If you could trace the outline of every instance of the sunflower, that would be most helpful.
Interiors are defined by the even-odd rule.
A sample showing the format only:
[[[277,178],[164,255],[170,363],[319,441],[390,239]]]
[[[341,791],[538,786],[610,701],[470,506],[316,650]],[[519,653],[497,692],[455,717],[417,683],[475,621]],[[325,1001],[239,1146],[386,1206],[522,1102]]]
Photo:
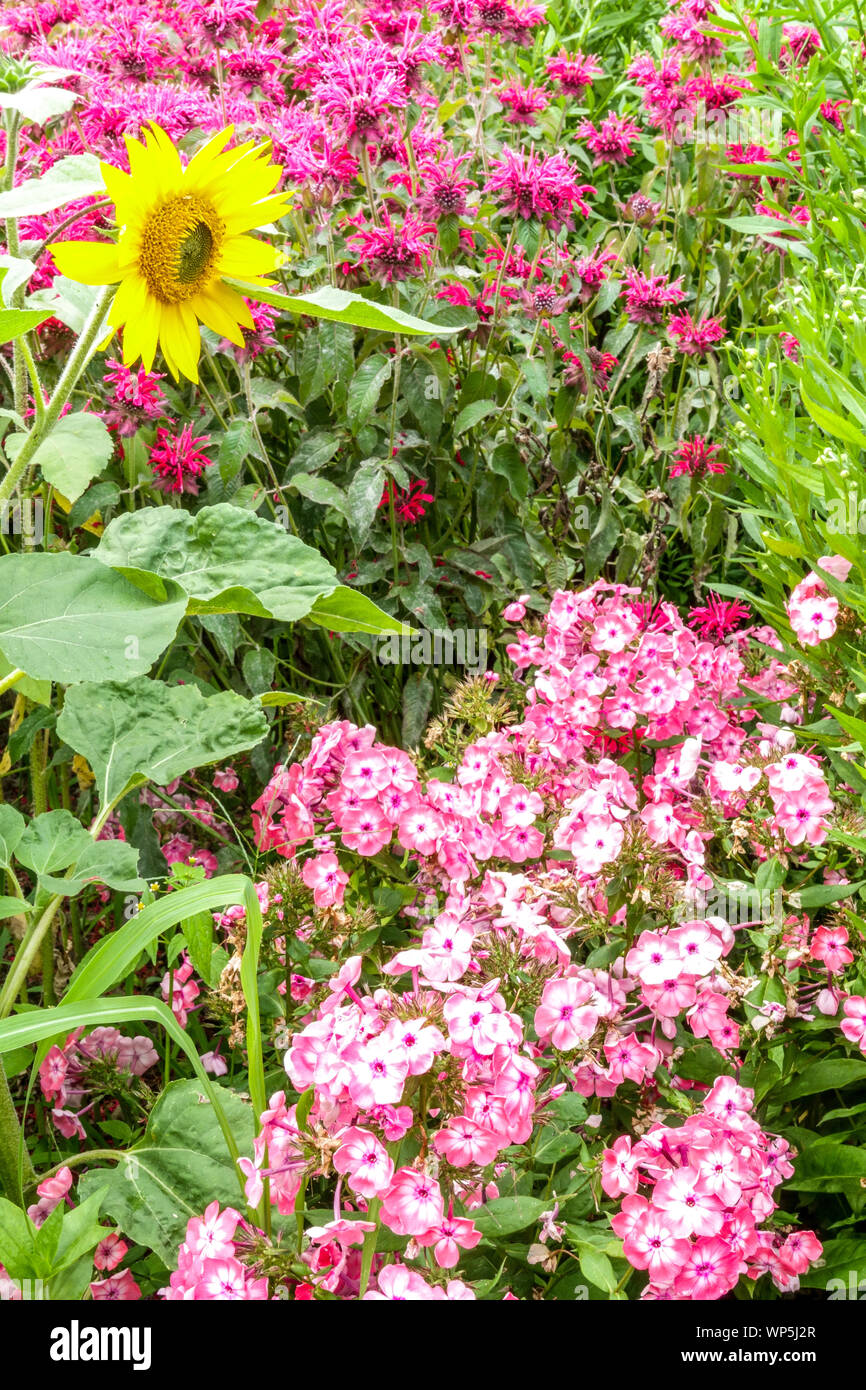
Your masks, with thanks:
[[[280,257],[273,247],[246,234],[287,211],[287,194],[271,195],[282,169],[269,163],[271,145],[249,142],[225,151],[234,127],[229,126],[210,139],[184,167],[174,145],[164,131],[152,123],[142,142],[126,137],[130,173],[102,163],[101,168],[108,194],[115,204],[120,235],[117,243],[67,242],[51,247],[59,271],[71,279],[94,286],[120,283],[107,319],[112,329],[123,328],[123,357],[127,367],[140,357],[149,372],[159,345],[171,373],[197,382],[200,345],[198,322],[242,347],[241,327],[254,328],[248,306],[223,277],[244,281],[245,287],[267,288],[272,282],[260,277],[276,270]]]

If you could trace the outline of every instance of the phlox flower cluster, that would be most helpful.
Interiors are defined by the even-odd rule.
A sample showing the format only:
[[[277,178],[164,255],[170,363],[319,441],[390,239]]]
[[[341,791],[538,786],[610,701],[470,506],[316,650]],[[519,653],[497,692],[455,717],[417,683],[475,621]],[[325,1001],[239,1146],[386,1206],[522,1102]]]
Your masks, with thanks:
[[[125,1037],[115,1027],[98,1027],[84,1037],[82,1027],[70,1035],[63,1046],[53,1045],[40,1066],[39,1073],[41,1091],[46,1101],[53,1102],[50,1119],[64,1137],[86,1138],[81,1117],[92,1111],[101,1097],[109,1093],[112,1072],[119,1087],[123,1078],[143,1076],[159,1059],[151,1041],[145,1036]]]
[[[636,837],[663,854],[675,871],[697,889],[712,886],[705,870],[705,845],[715,832],[695,810],[694,789],[703,785],[722,818],[736,816],[758,787],[764,787],[769,829],[789,845],[822,843],[832,807],[817,759],[796,753],[786,768],[748,732],[748,712],[737,705],[748,687],[771,698],[784,699],[791,690],[775,661],[749,679],[738,651],[751,640],[749,628],[735,633],[730,644],[702,639],[666,604],[648,624],[633,591],[599,582],[580,594],[556,594],[541,636],[520,632],[507,651],[518,671],[538,668],[519,723],[486,736],[466,749],[453,783],[430,779],[424,786],[409,754],[379,744],[373,727],[359,729],[345,721],[327,725],[315,735],[310,753],[301,763],[279,768],[252,810],[259,846],[290,858],[317,835],[339,836],[325,861],[305,860],[305,881],[316,888],[318,905],[340,905],[345,884],[332,857],[339,847],[370,858],[394,843],[413,854],[432,881],[453,894],[478,876],[488,861],[512,868],[539,859],[549,850],[570,851],[577,882],[590,886]],[[607,742],[678,740],[677,744],[655,752],[653,769],[642,779],[642,806],[635,776],[605,754]]]
[[[235,1238],[239,1227],[244,1225],[240,1213],[231,1208],[220,1209],[219,1201],[213,1201],[201,1216],[189,1219],[185,1240],[178,1251],[178,1268],[170,1275],[169,1286],[159,1292],[168,1301],[236,1301],[265,1300],[269,1297],[268,1278],[254,1275],[236,1256]]]
[[[615,1232],[623,1238],[624,1255],[635,1268],[648,1272],[643,1298],[714,1301],[731,1292],[742,1274],[753,1280],[768,1272],[780,1292],[796,1292],[800,1278],[823,1251],[813,1231],[793,1230],[787,1233],[764,1226],[776,1208],[773,1190],[794,1172],[787,1140],[764,1133],[751,1114],[755,1094],[725,1075],[717,1079],[698,1112],[687,1117],[678,1129],[656,1123],[634,1144],[624,1135],[603,1155],[602,1184],[609,1196],[623,1198],[620,1212],[611,1219]]]
[[[786,605],[786,609],[791,626],[801,646],[806,647],[816,646],[832,637],[836,633],[839,608],[839,600],[830,593],[821,575],[813,571],[793,589]],[[851,567],[850,562],[838,556],[824,556],[818,562],[819,568],[840,582],[845,582]]]

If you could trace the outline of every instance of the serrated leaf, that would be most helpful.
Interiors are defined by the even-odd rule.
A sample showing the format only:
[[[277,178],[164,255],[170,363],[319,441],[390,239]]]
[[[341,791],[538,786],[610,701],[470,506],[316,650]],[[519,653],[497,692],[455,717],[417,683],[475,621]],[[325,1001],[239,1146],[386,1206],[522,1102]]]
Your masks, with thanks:
[[[56,727],[60,737],[87,760],[95,776],[97,792],[104,806],[127,790],[148,780],[164,786],[193,768],[213,763],[255,746],[267,733],[267,722],[258,704],[228,690],[206,698],[194,685],[169,685],[145,677],[136,681],[78,685],[69,690]]]
[[[490,458],[490,467],[492,472],[506,479],[512,496],[519,502],[524,501],[528,495],[530,486],[530,479],[528,471],[518,448],[512,441],[505,441],[495,448]]]
[[[402,743],[407,750],[418,746],[430,712],[434,692],[432,682],[421,672],[416,671],[410,675],[404,687],[403,696]]]
[[[349,427],[356,435],[369,419],[377,405],[382,388],[391,375],[391,361],[380,354],[373,354],[365,360],[357,370],[349,383],[346,411]]]
[[[186,609],[186,595],[177,583],[157,580],[151,596],[89,556],[60,552],[3,555],[0,560],[0,649],[8,662],[38,680],[51,680],[67,683],[124,678],[144,674],[173,638]]]
[[[382,464],[377,460],[367,460],[355,473],[347,491],[349,518],[349,528],[358,550],[362,547],[368,535],[382,499],[385,482],[385,474]]]
[[[237,1206],[239,1194],[236,1171],[228,1153],[212,1104],[198,1081],[176,1081],[164,1090],[149,1116],[144,1140],[126,1153],[111,1169],[92,1169],[79,1180],[79,1196],[85,1198],[100,1187],[105,1187],[101,1210],[118,1224],[125,1235],[156,1253],[168,1268],[174,1268],[189,1219],[215,1200],[222,1206]],[[238,1147],[244,1154],[252,1151],[254,1120],[251,1106],[230,1089],[220,1086],[218,1092]]]
[[[499,408],[494,400],[487,399],[470,402],[460,411],[453,425],[453,432],[455,439],[477,424],[483,419],[497,412]]]
[[[32,462],[39,467],[45,480],[63,494],[70,503],[74,503],[84,492],[90,483],[107,465],[114,450],[114,442],[103,420],[97,415],[80,410],[60,418],[33,456]],[[26,435],[16,434],[6,441],[6,452],[13,462],[25,440]],[[0,329],[3,315],[0,310]]]
[[[117,517],[110,523],[94,553],[98,560],[140,582],[142,573],[176,580],[188,596],[188,610],[192,614],[236,612],[288,622],[304,617],[318,597],[333,588],[337,575],[329,563],[316,551],[272,521],[226,503],[202,507],[196,514],[170,507],[144,508]]]
[[[40,875],[39,889],[62,896],[73,896],[92,883],[103,884],[117,892],[134,893],[142,891],[147,885],[138,875],[138,850],[132,845],[119,840],[94,841],[87,835],[89,842],[75,858],[67,875],[61,878],[52,874]]]
[[[344,491],[328,479],[315,475],[296,473],[290,478],[290,483],[302,496],[319,505],[334,509],[348,521],[351,516],[348,500]]]
[[[35,817],[27,826],[15,850],[15,855],[19,862],[40,876],[64,869],[71,865],[93,842],[81,823],[68,810],[53,810]]]

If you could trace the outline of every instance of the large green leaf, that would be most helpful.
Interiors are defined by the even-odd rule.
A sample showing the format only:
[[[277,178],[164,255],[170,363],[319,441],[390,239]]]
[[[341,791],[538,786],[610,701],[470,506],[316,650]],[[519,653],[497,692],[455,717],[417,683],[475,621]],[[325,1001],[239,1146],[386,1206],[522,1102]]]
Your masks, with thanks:
[[[66,810],[54,810],[35,817],[26,828],[18,843],[15,854],[20,863],[40,875],[67,868],[93,843],[89,834],[72,813]]]
[[[84,492],[91,481],[100,474],[112,456],[114,443],[106,426],[99,416],[81,410],[58,419],[48,436],[34,454],[32,462],[40,468],[44,479],[63,494],[71,502],[76,501]],[[26,438],[25,434],[16,434],[7,440],[5,446],[8,456],[13,461]],[[0,311],[0,341],[2,337],[3,312]]]
[[[8,308],[0,310],[0,343],[5,343],[21,337],[27,332],[43,323],[50,315],[41,311]],[[8,445],[13,441],[9,440],[4,446],[10,459],[14,459],[14,454],[10,451]]]
[[[50,315],[56,317],[76,334],[80,333],[101,292],[101,288],[82,284],[57,275],[50,286],[33,292],[27,299],[27,307],[46,311]],[[109,331],[106,324],[102,336]]]
[[[134,846],[119,840],[94,841],[87,835],[89,843],[75,858],[62,878],[51,874],[41,875],[39,882],[39,889],[63,896],[74,896],[87,886],[95,883],[104,884],[115,891],[129,893],[142,891],[146,885],[137,872],[139,852]]]
[[[174,581],[155,581],[150,594],[88,556],[49,552],[0,556],[0,649],[8,662],[38,680],[54,680],[66,683],[126,679],[144,674],[173,638],[186,609],[186,595]]]
[[[335,632],[360,632],[375,635],[385,633],[412,635],[413,629],[382,610],[362,593],[347,586],[338,586],[329,594],[318,599],[307,616],[309,621]]]
[[[13,92],[0,91],[0,110],[10,110],[19,112],[26,120],[42,125],[54,117],[66,113],[79,98],[75,92],[42,84],[38,79]],[[57,203],[50,206],[61,205]]]
[[[143,677],[133,681],[79,684],[67,691],[64,707],[57,721],[57,732],[68,745],[86,758],[96,778],[96,785],[103,806],[113,801],[126,790],[149,780],[164,786],[194,767],[215,762],[256,746],[267,732],[267,721],[258,703],[228,691],[206,697],[193,685],[172,686]]]
[[[289,296],[277,290],[266,290],[235,280],[229,280],[242,292],[246,292],[250,297],[291,313],[341,322],[360,327],[412,336],[447,336],[460,330],[417,318],[397,308],[375,302],[360,295],[330,286],[326,286],[307,294]]]
[[[496,1198],[473,1211],[472,1216],[476,1226],[487,1237],[496,1238],[516,1233],[537,1222],[542,1212],[547,1209],[545,1199],[526,1196]]]
[[[31,216],[52,211],[68,202],[100,192],[104,193],[105,187],[98,158],[89,154],[69,156],[59,160],[41,177],[28,179],[12,189],[0,194],[0,218]]]
[[[861,1210],[866,1196],[862,1187],[866,1179],[866,1148],[838,1142],[830,1137],[804,1147],[798,1154],[794,1176],[786,1182],[786,1190],[813,1193],[844,1193],[855,1211]]]
[[[844,1237],[839,1239],[824,1241],[821,1263],[800,1276],[800,1286],[827,1291],[832,1279],[837,1281],[834,1291],[837,1298],[851,1296],[861,1301],[864,1289],[857,1286],[860,1280],[866,1279],[866,1239]],[[838,1286],[840,1279],[844,1287],[841,1291]]]
[[[237,612],[292,622],[307,614],[319,596],[333,589],[338,576],[320,554],[275,523],[229,503],[201,508],[196,514],[170,507],[144,508],[115,518],[106,529],[94,555],[106,565],[125,572],[138,583],[135,572],[148,572],[177,580],[188,596],[190,612],[204,614]]]
[[[866,1079],[866,1061],[850,1058],[838,1058],[814,1062],[787,1084],[777,1097],[781,1101],[789,1101],[803,1097],[841,1088]]]
[[[213,1106],[198,1081],[177,1081],[167,1086],[150,1115],[143,1141],[124,1154],[115,1168],[90,1170],[79,1182],[80,1197],[105,1186],[102,1209],[132,1240],[154,1251],[170,1269],[176,1267],[178,1249],[185,1236],[189,1218],[200,1215],[211,1201],[218,1200],[221,1206],[238,1206],[238,1171],[227,1152]],[[251,1154],[255,1119],[252,1107],[235,1092],[219,1086],[220,1101],[240,1151]]]

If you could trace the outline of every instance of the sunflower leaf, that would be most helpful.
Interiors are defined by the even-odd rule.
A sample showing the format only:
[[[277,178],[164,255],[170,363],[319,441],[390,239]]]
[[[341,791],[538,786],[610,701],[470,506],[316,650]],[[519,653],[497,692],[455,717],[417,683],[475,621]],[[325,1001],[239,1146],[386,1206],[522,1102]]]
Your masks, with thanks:
[[[96,787],[103,807],[127,790],[148,780],[164,786],[193,768],[213,763],[256,746],[267,732],[267,722],[259,704],[227,690],[206,698],[194,685],[170,686],[160,681],[142,678],[133,681],[78,685],[67,691],[56,732],[70,747],[86,758],[96,778]]]
[[[190,614],[241,613],[288,622],[298,620],[309,612],[318,597],[333,590],[338,575],[324,557],[274,522],[229,503],[203,507],[194,515],[171,507],[145,508],[116,517],[108,526],[94,552],[96,559],[140,583],[146,574],[177,580],[187,595]]]
[[[40,215],[56,209],[67,203],[104,191],[105,186],[98,158],[89,154],[67,156],[57,161],[44,176],[26,180],[16,187],[0,194],[0,218]],[[0,107],[3,103],[4,94],[0,94]],[[64,96],[68,94],[59,92],[53,95]]]
[[[411,336],[440,337],[455,333],[460,330],[423,320],[392,306],[377,303],[360,295],[328,285],[304,295],[287,295],[277,290],[265,289],[230,278],[227,282],[249,297],[291,313],[350,324],[354,326]]]
[[[114,443],[104,422],[98,415],[81,411],[60,418],[31,460],[40,467],[43,478],[71,503],[75,502],[109,462],[114,449]],[[15,434],[8,439],[5,446],[7,454],[12,462],[27,436],[23,434]],[[0,310],[0,339],[4,313]]]
[[[22,337],[25,333],[46,321],[50,314],[33,310],[15,309],[0,309],[0,343],[6,343]],[[7,440],[6,452],[9,453]]]
[[[145,674],[173,638],[187,606],[183,591],[175,582],[154,580],[158,587],[150,595],[89,556],[49,552],[0,555],[0,651],[11,666],[20,668],[35,680],[52,680],[65,683],[125,679]]]
[[[0,110],[16,110],[27,120],[42,126],[49,120],[70,110],[79,97],[76,93],[36,83],[29,83],[16,92],[0,92]]]

